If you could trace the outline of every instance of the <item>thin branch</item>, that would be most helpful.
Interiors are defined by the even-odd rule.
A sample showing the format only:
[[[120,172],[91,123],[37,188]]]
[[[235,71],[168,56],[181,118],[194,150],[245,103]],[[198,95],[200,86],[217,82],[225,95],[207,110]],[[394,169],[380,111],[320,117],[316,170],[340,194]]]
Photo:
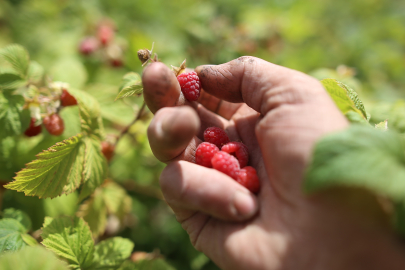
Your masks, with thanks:
[[[131,126],[135,124],[142,116],[143,113],[146,106],[145,102],[143,100],[143,103],[136,116],[132,122],[122,130],[115,143],[115,147],[116,146],[121,138],[126,134],[127,134]]]
[[[137,183],[133,180],[127,180],[127,181],[121,184],[126,190],[151,197],[164,201],[164,198],[162,193],[160,189],[156,187],[153,186],[141,185]]]

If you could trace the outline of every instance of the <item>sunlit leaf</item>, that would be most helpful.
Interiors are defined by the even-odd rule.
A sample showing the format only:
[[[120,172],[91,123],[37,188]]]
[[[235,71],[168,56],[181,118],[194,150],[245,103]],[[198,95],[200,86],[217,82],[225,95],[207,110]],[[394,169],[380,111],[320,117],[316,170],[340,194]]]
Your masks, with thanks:
[[[401,201],[405,200],[405,146],[399,135],[388,131],[384,132],[367,127],[361,126],[353,126],[342,132],[328,136],[320,140],[317,144],[314,151],[313,158],[306,175],[304,185],[304,190],[311,193],[334,186],[359,187],[365,188],[395,201]]]
[[[142,94],[143,90],[142,80],[141,79],[140,75],[134,72],[129,72],[131,73],[127,73],[123,78],[123,81],[121,86],[119,89],[119,93],[116,98],[115,100],[131,96],[138,95]]]
[[[54,197],[70,193],[77,189],[81,183],[83,178],[82,174],[84,169],[86,145],[82,140],[82,134],[78,135],[60,142],[37,155],[37,159],[27,164],[24,169],[17,173],[14,181],[6,185],[6,188],[23,192],[28,196],[36,196],[43,198]]]
[[[11,64],[14,69],[21,77],[25,78],[29,65],[30,60],[29,59],[29,55],[25,48],[17,44],[12,44],[0,50],[0,55],[7,61]]]
[[[92,238],[90,229],[83,219],[75,217],[71,218],[67,217],[55,218],[46,217],[44,222],[43,231],[41,235],[43,239],[42,244],[48,249],[52,251],[57,255],[67,261],[72,269],[79,269],[84,270],[90,268],[93,262],[94,250],[94,243]]]
[[[357,93],[355,91],[344,84],[334,79],[325,79],[321,81],[321,82],[336,104],[341,111],[345,115],[350,112],[354,112],[358,114],[365,120],[369,118],[362,102],[358,97]],[[352,114],[348,119],[354,122],[363,121],[357,119]]]
[[[28,110],[23,110],[23,106],[25,102],[23,97],[19,95],[14,95],[10,93],[4,92],[0,92],[0,127],[1,125],[0,134],[0,139],[10,136],[15,136],[19,135],[25,131],[29,124],[30,120],[30,114]]]
[[[94,255],[95,269],[117,269],[121,266],[125,259],[126,259],[130,256],[133,249],[134,245],[130,240],[119,237],[115,237],[103,241],[96,245]]]
[[[107,222],[107,208],[105,204],[104,199],[102,195],[102,189],[98,187],[89,199],[88,199],[81,205],[77,214],[79,217],[83,217],[88,224],[94,236],[97,237],[102,234],[105,230]]]
[[[69,270],[68,265],[64,262],[60,260],[51,252],[40,246],[34,247],[26,247],[16,252],[10,253],[5,254],[0,257],[0,269],[5,270],[56,270]]]

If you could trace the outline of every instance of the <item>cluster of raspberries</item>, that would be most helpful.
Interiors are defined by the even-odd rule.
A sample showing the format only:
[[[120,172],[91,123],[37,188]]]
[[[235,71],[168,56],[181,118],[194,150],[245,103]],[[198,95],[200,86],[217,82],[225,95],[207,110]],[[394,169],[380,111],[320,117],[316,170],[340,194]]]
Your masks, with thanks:
[[[231,177],[253,193],[258,193],[260,189],[260,183],[255,169],[250,166],[246,166],[249,161],[248,147],[241,142],[231,142],[225,131],[217,127],[209,127],[204,132],[204,142],[198,146],[195,155],[195,160],[196,164],[206,167],[215,169]]]

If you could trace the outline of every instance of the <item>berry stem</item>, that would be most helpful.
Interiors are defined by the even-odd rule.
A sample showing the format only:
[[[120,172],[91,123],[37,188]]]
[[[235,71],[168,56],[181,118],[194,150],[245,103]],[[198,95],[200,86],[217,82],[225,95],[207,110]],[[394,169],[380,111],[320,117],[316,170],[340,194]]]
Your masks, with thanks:
[[[120,139],[126,134],[127,134],[131,126],[135,124],[141,117],[144,111],[146,105],[144,101],[143,102],[141,108],[139,109],[137,114],[133,121],[127,126],[123,129],[117,138],[116,143],[115,141],[114,147],[116,147]]]

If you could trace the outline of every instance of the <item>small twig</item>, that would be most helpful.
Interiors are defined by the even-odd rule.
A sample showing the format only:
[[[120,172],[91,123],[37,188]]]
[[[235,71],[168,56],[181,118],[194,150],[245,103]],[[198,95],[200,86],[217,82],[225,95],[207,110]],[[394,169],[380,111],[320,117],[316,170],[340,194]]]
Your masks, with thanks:
[[[153,186],[141,185],[137,183],[133,180],[127,180],[126,182],[122,183],[122,185],[126,190],[151,197],[164,201],[164,198],[162,193],[160,189],[156,187]]]
[[[130,127],[134,124],[140,119],[142,115],[146,105],[144,101],[143,102],[143,103],[140,109],[139,109],[137,114],[133,121],[121,131],[120,135],[118,136],[116,140],[115,145],[116,146],[121,138],[129,131]]]

